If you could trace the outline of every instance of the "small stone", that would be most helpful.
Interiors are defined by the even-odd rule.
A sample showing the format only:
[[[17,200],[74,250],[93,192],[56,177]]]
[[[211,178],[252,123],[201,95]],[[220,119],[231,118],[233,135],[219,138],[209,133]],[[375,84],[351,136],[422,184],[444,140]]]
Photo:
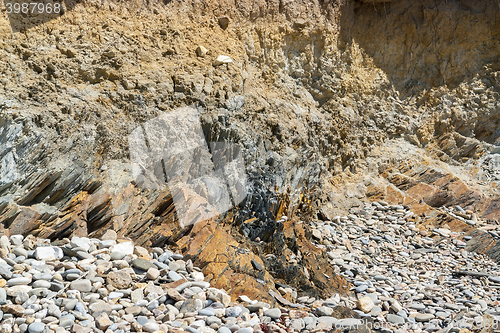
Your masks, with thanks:
[[[225,315],[228,317],[239,317],[241,314],[243,310],[242,307],[237,306],[235,307],[229,307],[225,309]]]
[[[70,243],[73,248],[80,248],[87,252],[88,252],[89,249],[91,245],[90,239],[89,239],[85,237],[79,237],[75,236],[71,238],[71,243]]]
[[[415,316],[415,320],[418,322],[426,322],[430,320],[435,318],[436,317],[432,314],[428,313],[419,313]]]
[[[438,311],[434,314],[437,318],[444,319],[450,316],[450,314],[451,313],[442,311]]]
[[[132,255],[134,250],[134,246],[132,242],[122,242],[124,243],[119,243],[115,245],[111,248],[111,252],[110,255],[112,260],[118,260],[122,259],[126,256],[128,255]]]
[[[6,289],[0,288],[0,305],[6,304],[7,302],[7,294],[5,290]]]
[[[392,314],[387,314],[386,317],[388,322],[395,324],[404,324],[405,321],[404,318],[400,317],[400,316]]]
[[[219,26],[224,30],[226,30],[228,28],[230,21],[229,17],[225,16],[218,18],[218,20]]]
[[[183,277],[177,273],[173,271],[169,271],[168,274],[169,278],[173,280],[173,281],[177,281],[183,279]]]
[[[28,253],[23,247],[19,246],[17,247],[16,247],[11,251],[17,256],[22,256],[26,258],[28,257]]]
[[[316,315],[320,317],[323,316],[331,316],[333,312],[333,309],[329,307],[325,306],[321,306],[315,309],[315,311]]]
[[[19,277],[17,278],[13,278],[8,280],[7,282],[7,286],[12,286],[27,285],[31,283],[31,279],[29,278],[23,277]]]
[[[11,237],[10,235],[10,240],[13,245],[17,246],[21,245],[24,238],[22,235],[12,235]]]
[[[142,288],[139,288],[132,291],[130,296],[133,303],[137,303],[136,302],[144,299],[144,293]]]
[[[80,279],[82,280],[78,280],[71,282],[70,287],[71,290],[77,290],[81,292],[90,292],[92,289],[92,285],[90,280],[84,279]]]
[[[359,299],[358,298],[357,304],[357,308],[366,313],[370,312],[373,308],[374,307],[374,303],[372,299],[369,297],[366,296]]]
[[[233,62],[231,58],[227,56],[223,55],[219,55],[214,62],[215,67],[216,66],[224,64],[228,64]]]
[[[128,273],[123,270],[118,270],[120,271],[115,271],[108,273],[107,280],[106,279],[107,284],[108,284],[118,289],[125,289],[129,288],[133,281],[129,273]]]
[[[149,254],[148,250],[140,246],[135,246],[134,250],[134,254],[136,255],[140,258],[146,260],[151,260],[151,256]]]
[[[133,314],[131,315],[136,316],[140,314],[142,308],[139,306],[131,306],[133,307],[129,307],[125,308],[125,313],[129,314]]]
[[[46,261],[54,260],[58,259],[56,255],[56,251],[51,247],[37,247],[35,250],[35,258],[38,260],[48,260]]]
[[[108,298],[111,299],[120,298],[124,296],[125,295],[121,292],[111,292],[110,294],[109,292]]]
[[[237,333],[253,333],[253,329],[249,327],[246,327],[238,329]]]
[[[355,290],[356,293],[360,293],[366,291],[366,290],[368,287],[368,285],[366,284],[362,284],[358,286]]]
[[[392,303],[391,308],[395,313],[397,313],[404,309],[403,308],[398,301],[397,302],[396,300]]]
[[[194,298],[189,298],[183,302],[181,308],[179,309],[180,313],[184,314],[185,313],[196,313],[203,308],[203,303],[200,299]]]
[[[96,324],[99,329],[104,331],[109,328],[112,324],[112,323],[107,314],[106,313],[102,313],[95,319],[96,323]]]
[[[108,229],[103,235],[101,238],[101,240],[105,241],[110,240],[116,241],[117,239],[117,234],[114,230],[110,229]]]
[[[44,324],[40,322],[32,322],[28,327],[28,329],[29,333],[39,333],[43,332],[45,328],[45,324]]]
[[[4,235],[3,234],[0,238],[0,247],[8,250],[10,246],[11,245],[8,237]]]
[[[142,329],[147,332],[152,332],[159,331],[160,329],[159,325],[153,322],[147,322],[147,323],[143,325]]]
[[[1,308],[1,310],[5,313],[13,314],[14,315],[18,317],[22,317],[24,314],[25,309],[20,305],[17,305],[9,304],[7,305],[3,305]]]
[[[138,258],[139,259],[133,259],[132,262],[132,266],[138,269],[143,271],[147,271],[151,268],[156,268],[156,266],[147,260]]]
[[[223,307],[228,307],[229,304],[231,300],[230,296],[225,293],[224,291],[214,288],[208,288],[207,291],[207,299],[212,300],[212,301],[221,303],[225,306]]]
[[[280,309],[276,308],[272,308],[264,311],[264,315],[269,317],[273,319],[278,319],[280,318],[282,314]]]
[[[317,229],[313,229],[312,232],[313,239],[314,238],[318,240],[322,239],[322,235],[321,231],[320,231]]]
[[[172,288],[171,288],[167,290],[167,295],[175,301],[183,301],[187,299],[179,293],[180,292],[176,290],[178,289]]]
[[[198,311],[198,314],[204,316],[215,316],[215,309],[213,308],[205,308]]]
[[[208,52],[208,50],[203,46],[201,45],[196,48],[196,55],[199,57],[204,57]]]
[[[51,287],[51,283],[49,281],[43,280],[36,280],[32,285],[33,288],[45,288],[49,289]]]
[[[92,315],[95,317],[99,316],[102,313],[110,314],[112,310],[111,306],[107,303],[101,300],[99,300],[89,305],[89,309]]]

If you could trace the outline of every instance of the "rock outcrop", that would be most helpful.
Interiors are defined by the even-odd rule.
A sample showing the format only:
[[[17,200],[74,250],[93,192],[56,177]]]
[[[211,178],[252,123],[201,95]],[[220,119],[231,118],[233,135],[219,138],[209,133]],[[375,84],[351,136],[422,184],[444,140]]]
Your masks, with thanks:
[[[499,219],[499,192],[500,117],[498,52],[499,46],[498,4],[494,2],[402,1],[239,1],[237,6],[221,1],[192,0],[142,4],[81,2],[61,17],[10,35],[12,21],[1,19],[2,29],[10,34],[0,40],[0,223],[4,234],[32,234],[54,240],[72,236],[101,236],[108,228],[145,246],[177,245],[222,286],[237,295],[244,289],[255,295],[282,282],[311,295],[347,292],[345,279],[318,268],[326,258],[306,241],[300,222],[345,213],[369,198],[406,204],[438,216],[433,207],[459,204],[474,211],[481,219]],[[248,179],[246,199],[231,212],[200,225],[180,227],[173,200],[184,193],[162,189],[154,190],[141,187],[133,177],[127,135],[144,123],[180,107],[192,105],[198,110],[206,142],[232,142],[241,147]],[[292,262],[301,251],[301,265]],[[203,207],[202,197],[192,204]],[[278,259],[265,260],[269,254]]]

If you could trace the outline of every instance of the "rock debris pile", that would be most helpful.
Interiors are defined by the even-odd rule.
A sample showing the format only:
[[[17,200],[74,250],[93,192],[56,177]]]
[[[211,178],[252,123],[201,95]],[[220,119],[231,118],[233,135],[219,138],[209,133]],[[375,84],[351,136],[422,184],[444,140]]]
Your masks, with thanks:
[[[274,291],[269,292],[278,302],[271,304],[239,295],[237,303],[223,290],[212,288],[202,272],[181,254],[157,247],[148,250],[125,239],[118,239],[114,231],[108,230],[101,239],[78,237],[53,242],[32,236],[13,235],[0,237],[0,279],[1,332],[60,333],[185,332],[251,333],[322,332],[347,329],[353,332],[384,331],[403,332],[453,332],[457,327],[475,330],[479,327],[494,327],[500,319],[500,305],[499,301],[500,275],[497,264],[485,257],[465,250],[468,237],[444,227],[429,232],[417,229],[412,212],[405,206],[391,205],[375,201],[356,213],[311,225],[311,236],[318,246],[326,251],[336,272],[344,276],[353,286],[347,295],[336,294],[325,300],[298,295],[294,303],[286,300]],[[470,221],[474,220],[474,214],[457,207],[445,210]]]
[[[199,268],[194,267],[191,260],[183,261],[183,255],[159,248],[153,248],[149,251],[126,240],[117,241],[116,232],[108,230],[100,240],[80,237],[53,242],[30,235],[25,238],[21,235],[5,236],[0,237],[0,276],[1,333],[26,332],[32,333],[53,332],[59,333],[70,332],[78,333],[99,332],[115,333],[134,332],[201,332],[238,333],[300,331],[306,327],[318,326],[321,330],[330,329],[335,324],[342,325],[350,322],[332,317],[318,318],[303,309],[284,309],[240,295],[240,303],[232,302],[230,297],[225,291],[210,287]],[[305,308],[304,304],[295,306]]]
[[[436,228],[431,231],[419,230],[413,220],[413,213],[406,206],[390,205],[384,202],[375,202],[367,205],[357,213],[313,225],[312,236],[316,241],[318,246],[325,248],[335,271],[341,274],[353,284],[352,290],[356,297],[342,298],[342,304],[351,307],[363,318],[371,318],[382,328],[404,327],[410,331],[440,331],[447,332],[458,327],[470,329],[499,327],[500,313],[500,272],[497,263],[486,257],[466,250],[466,243],[471,237],[465,236],[463,232],[454,232],[447,227]],[[468,224],[483,224],[472,211],[466,211],[459,206],[450,208],[441,208],[442,211],[452,214]]]

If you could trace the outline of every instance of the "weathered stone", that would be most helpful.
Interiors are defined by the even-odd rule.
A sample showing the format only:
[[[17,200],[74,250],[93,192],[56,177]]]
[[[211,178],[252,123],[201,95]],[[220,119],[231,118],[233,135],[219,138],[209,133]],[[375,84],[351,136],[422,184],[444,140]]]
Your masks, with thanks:
[[[107,278],[106,283],[118,289],[125,289],[130,287],[132,283],[132,279],[130,276],[130,274],[122,270],[121,270],[114,272],[116,271],[109,272]]]
[[[112,324],[108,316],[105,312],[103,312],[96,318],[95,319],[96,325],[99,329],[104,331],[109,328]]]
[[[374,305],[373,300],[369,297],[363,297],[357,300],[357,308],[366,313],[370,312],[373,309]]]

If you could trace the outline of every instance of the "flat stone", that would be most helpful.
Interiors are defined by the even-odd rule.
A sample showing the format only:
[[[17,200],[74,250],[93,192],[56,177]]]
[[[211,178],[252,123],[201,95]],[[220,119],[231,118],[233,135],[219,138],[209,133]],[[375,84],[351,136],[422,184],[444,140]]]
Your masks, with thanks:
[[[7,302],[7,294],[5,289],[1,288],[0,289],[0,305],[6,304]]]
[[[81,292],[90,292],[92,289],[92,285],[90,280],[84,279],[80,279],[82,280],[78,280],[71,282],[70,287],[71,290],[77,290]]]
[[[173,281],[177,281],[183,279],[183,277],[177,273],[173,271],[169,271],[168,274],[169,278],[173,280]]]
[[[331,316],[333,312],[333,309],[329,307],[325,306],[321,306],[315,309],[315,311],[316,315],[320,317],[323,316]],[[280,315],[278,318],[282,315],[280,313]]]
[[[122,298],[124,295],[124,293],[120,292],[110,292],[108,296],[109,299]]]
[[[101,240],[105,241],[106,240],[111,240],[116,241],[117,239],[117,234],[114,230],[110,229],[109,229],[102,235]]]
[[[272,308],[264,311],[264,315],[269,317],[273,319],[278,319],[280,318],[282,314],[280,309],[276,308]]]
[[[316,329],[327,331],[331,330],[338,322],[338,320],[334,317],[322,316],[324,317],[319,317],[317,321]]]
[[[159,325],[157,323],[151,322],[147,322],[149,323],[144,324],[142,328],[144,331],[148,332],[152,332],[159,331],[160,329]]]
[[[12,278],[12,272],[10,267],[3,266],[6,264],[2,265],[0,265],[0,274],[3,278],[7,279],[7,280]]]
[[[29,278],[23,277],[19,277],[17,278],[13,278],[8,280],[7,282],[7,286],[12,286],[27,285],[31,283],[31,279]]]
[[[126,256],[128,255],[132,255],[134,250],[134,246],[132,242],[123,242],[115,245],[111,248],[111,252],[110,255],[112,260],[118,260],[122,259]]]
[[[358,298],[357,304],[357,308],[366,313],[370,312],[373,308],[374,307],[374,303],[372,299],[369,297],[366,296],[359,299]]]
[[[200,299],[194,298],[188,298],[190,299],[185,300],[179,310],[181,314],[188,313],[196,313],[200,310],[203,309],[203,303]]]
[[[241,314],[243,310],[242,307],[237,306],[235,307],[229,307],[225,309],[225,315],[228,317],[239,317]]]
[[[9,237],[12,244],[17,246],[21,245],[24,238],[22,235],[13,235]]]
[[[215,288],[208,288],[206,293],[207,293],[206,297],[210,300],[221,303],[225,306],[223,307],[228,307],[229,303],[230,303],[231,299],[229,295],[223,291]]]
[[[28,252],[22,247],[16,247],[12,249],[12,252],[17,256],[22,256],[26,258],[28,257]]]
[[[118,289],[126,289],[130,287],[133,281],[129,273],[123,270],[118,270],[120,271],[113,271],[108,273],[106,283]]]
[[[130,296],[133,303],[144,299],[144,293],[142,288],[139,288],[132,291]]]
[[[132,266],[143,271],[147,271],[151,268],[156,268],[156,266],[149,261],[144,259],[138,258],[132,260]]]
[[[78,299],[73,299],[69,300],[65,305],[64,308],[69,311],[70,310],[74,310],[76,306],[77,302],[78,304]]]
[[[51,283],[49,281],[43,280],[38,280],[34,282],[33,281],[32,287],[35,288],[47,288],[47,289],[51,287]]]
[[[9,304],[7,305],[3,305],[1,308],[1,310],[5,313],[13,314],[14,315],[18,317],[22,317],[24,315],[25,309],[20,305]]]
[[[410,303],[406,305],[406,307],[411,308],[417,310],[423,310],[427,307],[424,304],[420,303]]]
[[[96,318],[95,319],[96,325],[100,330],[104,331],[109,328],[112,324],[112,323],[107,314],[106,313],[102,313]]]
[[[236,332],[239,333],[252,333],[254,332],[252,328],[248,327],[243,327],[245,328],[241,328]]]
[[[28,329],[29,333],[39,333],[43,332],[45,328],[45,324],[40,322],[32,322],[28,327]]]
[[[108,248],[112,247],[112,246],[116,245],[116,241],[112,240],[100,240],[98,244],[99,249]]]
[[[35,258],[38,260],[46,260],[48,261],[57,259],[55,250],[51,247],[37,247],[35,250]]]
[[[391,314],[387,314],[386,317],[387,321],[394,324],[404,324],[405,321],[404,318],[401,317],[397,315]]]
[[[140,314],[142,308],[139,306],[131,306],[133,307],[129,307],[125,308],[125,313],[129,314],[133,314],[131,315],[136,316]]]
[[[224,64],[228,64],[233,62],[231,58],[227,56],[223,55],[219,55],[214,62],[215,67],[216,66]]]
[[[85,237],[79,237],[75,236],[71,238],[71,243],[70,243],[73,248],[82,248],[83,250],[88,252],[89,249],[91,245],[90,239],[89,239]]]
[[[356,293],[360,293],[366,291],[366,290],[368,287],[368,285],[366,284],[362,284],[358,286],[355,290]]]
[[[89,309],[94,318],[98,316],[102,313],[110,314],[112,310],[111,306],[107,303],[101,300],[99,300],[89,305]]]
[[[489,276],[489,280],[496,283],[500,283],[500,277],[498,276]]]
[[[160,275],[160,271],[157,269],[153,267],[152,267],[147,270],[146,278],[152,280],[156,280]]]
[[[41,280],[50,281],[52,279],[52,275],[48,273],[38,273],[33,275],[33,280]]]
[[[448,318],[450,315],[450,313],[449,312],[439,311],[435,313],[435,316],[442,319]]]
[[[415,316],[415,320],[418,322],[426,322],[430,320],[435,318],[436,317],[432,314],[428,313],[419,313]]]
[[[213,308],[205,308],[198,311],[198,314],[204,316],[215,316],[215,309]]]

